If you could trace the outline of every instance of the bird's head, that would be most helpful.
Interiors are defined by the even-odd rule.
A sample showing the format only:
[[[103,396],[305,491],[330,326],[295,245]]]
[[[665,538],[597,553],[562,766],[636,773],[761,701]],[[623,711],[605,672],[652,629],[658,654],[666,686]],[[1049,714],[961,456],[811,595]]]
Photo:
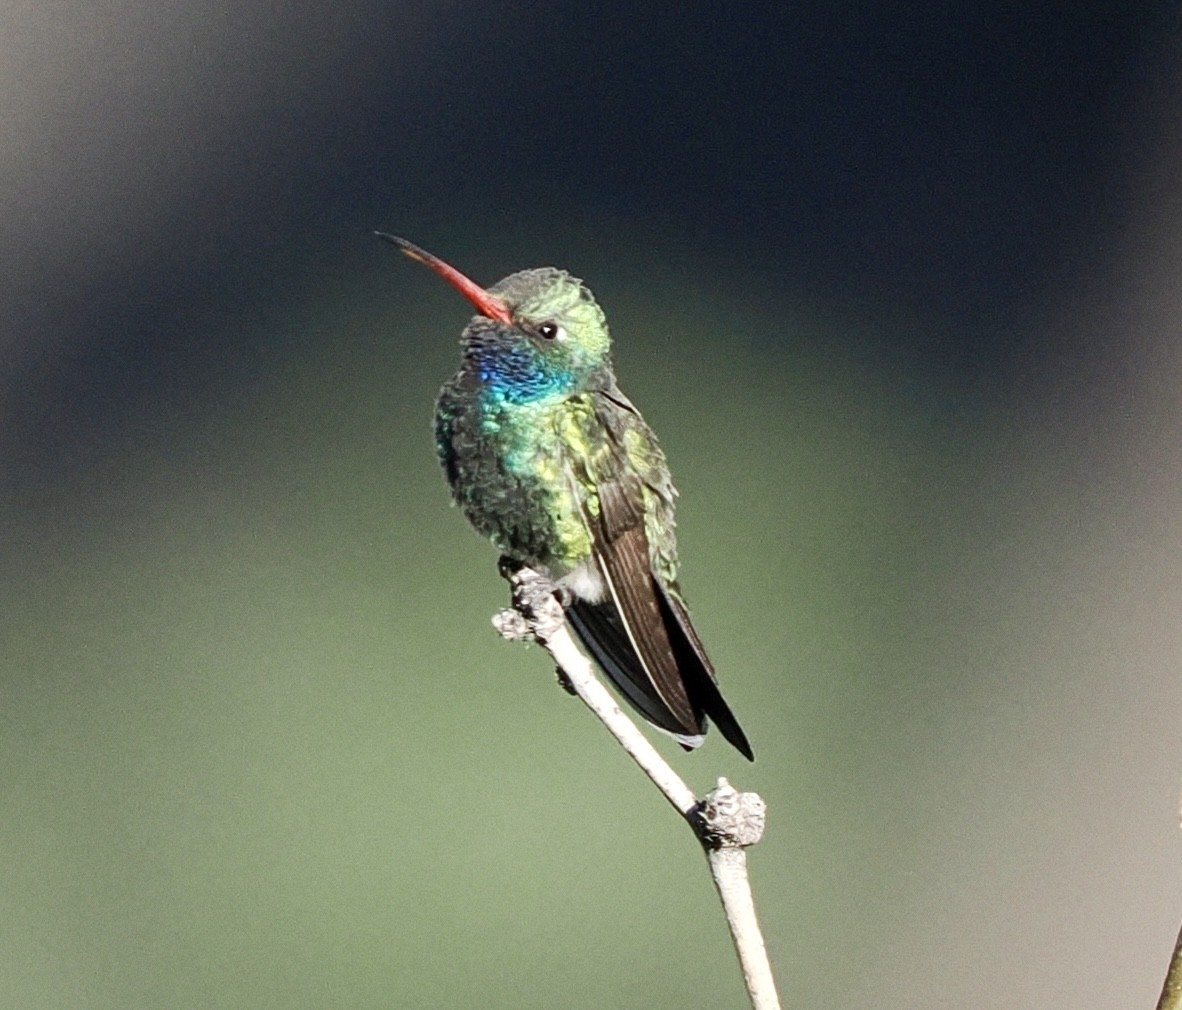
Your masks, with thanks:
[[[462,293],[478,311],[461,335],[465,364],[495,393],[512,402],[533,402],[611,386],[610,338],[606,318],[591,293],[577,278],[552,267],[525,270],[509,275],[486,290],[438,258],[407,241],[379,232],[379,236],[396,245],[409,257],[429,267]]]

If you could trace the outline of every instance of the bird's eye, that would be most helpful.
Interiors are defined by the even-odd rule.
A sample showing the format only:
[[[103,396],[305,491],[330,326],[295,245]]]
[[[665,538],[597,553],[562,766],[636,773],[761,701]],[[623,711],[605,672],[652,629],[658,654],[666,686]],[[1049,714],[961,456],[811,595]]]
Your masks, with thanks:
[[[565,330],[558,324],[551,321],[538,324],[537,331],[540,336],[548,340],[563,340],[566,336]]]

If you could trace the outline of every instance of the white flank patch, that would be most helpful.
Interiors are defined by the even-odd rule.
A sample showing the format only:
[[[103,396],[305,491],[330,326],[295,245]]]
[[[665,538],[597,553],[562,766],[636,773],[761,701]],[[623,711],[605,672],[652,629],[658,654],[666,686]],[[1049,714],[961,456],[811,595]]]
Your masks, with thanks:
[[[606,597],[606,586],[597,565],[593,559],[588,559],[558,581],[560,586],[570,591],[576,598],[593,604],[602,602]]]

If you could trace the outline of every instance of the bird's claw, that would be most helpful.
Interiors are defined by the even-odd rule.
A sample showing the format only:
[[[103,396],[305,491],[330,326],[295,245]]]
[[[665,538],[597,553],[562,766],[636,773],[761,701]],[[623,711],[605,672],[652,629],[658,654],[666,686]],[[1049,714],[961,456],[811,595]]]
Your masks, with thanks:
[[[502,554],[499,558],[498,563],[498,571],[502,578],[508,581],[512,582],[515,575],[525,567],[523,563],[507,555]]]
[[[507,578],[512,588],[513,610],[500,612],[494,620],[495,626],[504,637],[516,639],[533,639],[544,643],[563,625],[565,617],[563,603],[558,596],[559,590],[548,577],[520,563],[502,556],[499,567],[503,577]]]

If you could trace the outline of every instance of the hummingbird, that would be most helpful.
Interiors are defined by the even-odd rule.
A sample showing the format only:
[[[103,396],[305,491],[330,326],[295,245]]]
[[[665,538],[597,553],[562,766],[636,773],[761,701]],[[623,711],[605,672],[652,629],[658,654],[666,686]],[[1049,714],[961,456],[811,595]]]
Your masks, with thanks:
[[[490,539],[508,564],[533,568],[554,581],[569,624],[624,698],[651,724],[675,737],[686,750],[701,746],[709,720],[750,761],[754,751],[717,686],[714,668],[691,621],[678,581],[674,488],[666,459],[651,428],[617,385],[611,358],[611,341],[604,313],[583,281],[553,267],[521,270],[485,289],[448,264],[403,238],[376,232],[410,258],[428,267],[466,297],[477,313],[462,331],[462,367],[440,390],[435,413],[435,445],[453,497],[477,531]]]

